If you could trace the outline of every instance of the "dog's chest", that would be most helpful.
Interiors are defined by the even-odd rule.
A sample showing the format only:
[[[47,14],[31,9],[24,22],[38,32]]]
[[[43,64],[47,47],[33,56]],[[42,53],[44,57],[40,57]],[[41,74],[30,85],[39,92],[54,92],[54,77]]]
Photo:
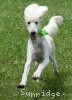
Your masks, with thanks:
[[[43,52],[42,45],[40,44],[34,44],[34,59],[39,62],[41,62],[43,59],[44,53]]]

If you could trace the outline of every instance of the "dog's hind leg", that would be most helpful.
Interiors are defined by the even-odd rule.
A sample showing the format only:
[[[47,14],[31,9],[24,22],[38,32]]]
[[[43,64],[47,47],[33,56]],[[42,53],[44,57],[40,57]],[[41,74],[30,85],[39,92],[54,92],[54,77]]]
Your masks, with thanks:
[[[58,73],[57,64],[56,58],[54,52],[53,52],[50,57],[51,62],[52,61],[55,74],[56,73]]]

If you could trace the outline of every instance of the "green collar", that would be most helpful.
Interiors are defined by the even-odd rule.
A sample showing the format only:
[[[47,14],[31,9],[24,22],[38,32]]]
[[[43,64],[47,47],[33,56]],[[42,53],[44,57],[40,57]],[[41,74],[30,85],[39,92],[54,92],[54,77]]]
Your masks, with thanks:
[[[48,31],[47,33],[46,30],[44,30],[40,29],[39,31],[38,29],[38,34],[41,36],[48,35]]]

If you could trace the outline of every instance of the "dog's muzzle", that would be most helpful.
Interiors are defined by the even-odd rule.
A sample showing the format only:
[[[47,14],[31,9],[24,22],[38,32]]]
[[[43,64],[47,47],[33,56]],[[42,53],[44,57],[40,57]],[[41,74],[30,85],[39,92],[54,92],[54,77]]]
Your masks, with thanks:
[[[30,36],[32,40],[35,40],[36,38],[36,32],[34,31],[32,31]]]

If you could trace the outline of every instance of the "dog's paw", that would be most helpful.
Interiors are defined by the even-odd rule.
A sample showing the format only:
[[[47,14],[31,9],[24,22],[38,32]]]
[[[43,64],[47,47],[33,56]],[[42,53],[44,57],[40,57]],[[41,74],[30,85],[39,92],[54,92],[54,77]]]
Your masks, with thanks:
[[[22,84],[20,84],[16,86],[18,87],[16,88],[24,88],[26,86]]]
[[[36,72],[35,72],[33,76],[34,81],[35,80],[38,80],[40,77],[40,73]]]
[[[34,80],[38,80],[40,78],[38,77],[33,77]]]

